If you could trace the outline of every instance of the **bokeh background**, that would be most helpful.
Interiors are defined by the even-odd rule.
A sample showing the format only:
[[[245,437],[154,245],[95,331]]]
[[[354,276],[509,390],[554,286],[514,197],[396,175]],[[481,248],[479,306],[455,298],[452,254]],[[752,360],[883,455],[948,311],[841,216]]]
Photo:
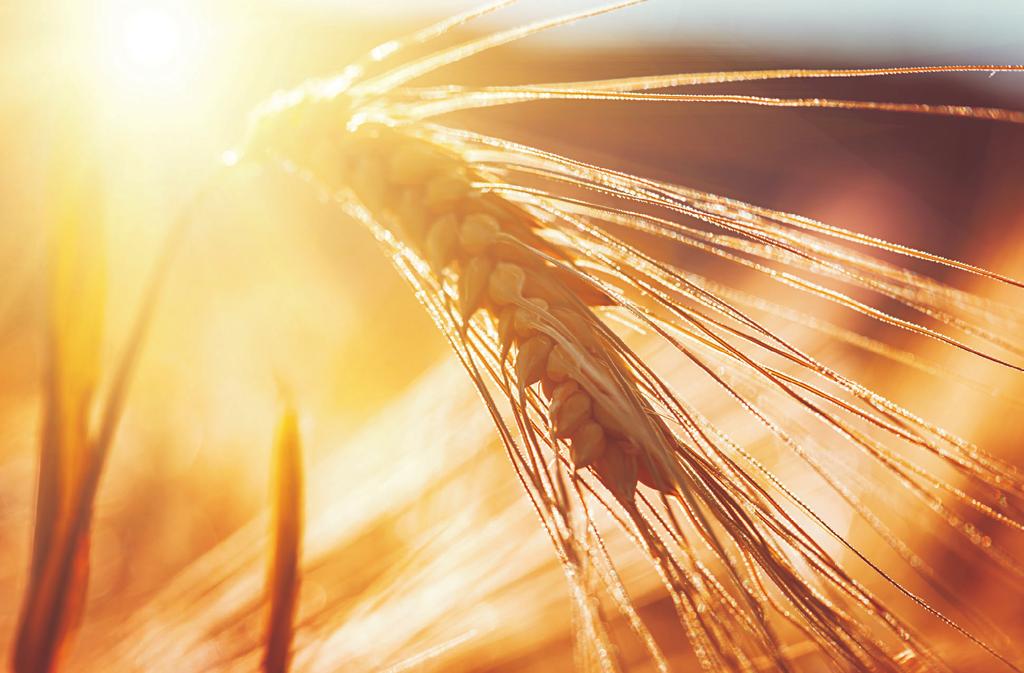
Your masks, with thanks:
[[[437,425],[430,441],[417,442],[424,416],[464,423],[478,414],[467,385],[457,374],[432,371],[445,357],[445,344],[366,233],[302,184],[275,170],[240,169],[228,175],[202,205],[169,279],[100,496],[88,617],[92,636],[76,656],[91,662],[128,613],[195,615],[196,607],[152,599],[202,555],[244,530],[254,564],[262,528],[250,522],[265,506],[270,445],[283,383],[302,409],[308,462],[325,482],[311,505],[323,513],[358,486],[368,502],[403,498],[416,524],[346,529],[344,508],[323,527],[323,550],[370,569],[363,585],[390,569],[417,527],[439,536],[460,512],[504,512],[515,500],[515,480],[482,426],[460,441],[482,453],[470,478],[450,476],[459,461]],[[42,365],[46,228],[53,211],[53,183],[71,128],[96,176],[93,203],[108,253],[108,316],[103,348],[109,362],[118,354],[149,270],[171,222],[244,132],[247,111],[276,90],[335,72],[372,46],[472,3],[364,3],[319,0],[303,2],[8,2],[0,11],[0,342],[0,649],[7,651],[27,564]],[[790,211],[1021,276],[1024,255],[1024,129],[1006,124],[889,114],[601,103],[546,103],[460,115],[448,120],[589,160]],[[1010,0],[977,3],[863,2],[837,7],[803,1],[715,3],[660,0],[495,50],[426,78],[425,82],[497,84],[720,69],[1024,62],[1024,7]],[[982,74],[706,87],[714,91],[988,105],[1024,109],[1024,78]],[[1015,407],[908,375],[895,379],[871,359],[835,352],[864,381],[1019,462],[1024,431],[1005,420]],[[445,476],[437,502],[383,481],[397,464]],[[527,2],[457,31],[464,37],[550,14],[553,3]],[[417,382],[465,403],[441,412],[407,401],[402,416],[386,406]],[[559,596],[548,615],[564,614],[550,550],[538,543],[525,563],[549,569],[534,594]],[[528,639],[513,658],[522,669],[558,660]],[[382,408],[406,435],[352,443],[381,421]],[[1020,381],[984,367],[970,373],[1009,393],[1021,392]],[[969,366],[944,350],[902,336],[899,343],[954,366]],[[969,569],[950,568],[983,601],[999,601]],[[552,628],[547,647],[569,655],[565,633]],[[348,566],[328,565],[317,583],[329,587]],[[332,544],[350,533],[363,543],[344,555]],[[353,447],[373,452],[365,469],[354,469]],[[999,289],[957,277],[956,282],[988,295]],[[320,606],[334,629],[344,613]],[[480,669],[496,663],[482,649],[475,655]],[[528,514],[513,529],[532,536]],[[460,541],[478,530],[464,521]],[[554,3],[561,12],[584,3]]]

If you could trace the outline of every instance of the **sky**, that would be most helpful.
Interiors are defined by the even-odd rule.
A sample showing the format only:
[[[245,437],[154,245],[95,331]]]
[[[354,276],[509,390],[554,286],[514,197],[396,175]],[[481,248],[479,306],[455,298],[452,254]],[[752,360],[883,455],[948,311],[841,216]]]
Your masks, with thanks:
[[[950,62],[984,59],[1006,63],[1024,63],[1024,2],[1017,0],[860,0],[852,3],[821,0],[726,1],[720,0],[651,0],[642,6],[629,8],[550,35],[548,39],[597,41],[619,43],[641,39],[673,46],[689,43],[729,49],[762,48],[783,49],[797,41],[803,44],[801,51],[819,48],[841,56],[846,53],[861,54],[869,48],[886,57],[924,55]],[[366,3],[353,0],[304,0],[318,5],[386,17],[406,18],[413,13],[427,18],[455,13],[478,4],[473,0],[398,0]],[[599,4],[594,0],[580,2],[573,0],[527,0],[480,21],[487,26],[502,26]]]

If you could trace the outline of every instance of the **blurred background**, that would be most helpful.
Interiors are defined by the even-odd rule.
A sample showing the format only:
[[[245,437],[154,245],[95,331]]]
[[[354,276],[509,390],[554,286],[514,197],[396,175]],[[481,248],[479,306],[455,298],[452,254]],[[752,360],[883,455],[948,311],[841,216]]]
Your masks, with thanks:
[[[282,380],[303,410],[309,465],[320,464],[445,356],[445,344],[368,234],[302,184],[275,170],[240,169],[228,174],[203,203],[170,276],[100,495],[88,620],[105,625],[146,604],[174,577],[257,515],[265,505],[270,445]],[[112,2],[5,2],[0,9],[0,213],[0,616],[0,650],[8,648],[26,568],[35,470],[44,321],[46,227],[53,214],[55,177],[72,149],[96,181],[91,197],[108,266],[104,359],[111,363],[122,347],[142,286],[170,224],[244,132],[247,111],[278,89],[336,72],[370,47],[473,4],[455,1],[370,3],[324,0],[296,2]],[[1020,277],[1024,268],[1024,128],[1007,124],[905,115],[615,103],[544,103],[457,115],[446,121],[532,143],[564,154],[805,215]],[[494,50],[422,80],[426,82],[496,84],[727,69],[1024,62],[1024,8],[1019,2],[866,2],[829,6],[804,0],[768,3],[660,0]],[[983,105],[1024,109],[1024,77],[982,74],[715,86],[703,91]],[[849,361],[861,379],[1019,462],[1024,430],[1001,422],[1008,409],[982,396],[952,398],[926,381],[892,377],[868,359]],[[457,31],[466,37],[590,4],[524,2]],[[385,473],[393,461],[433,461],[407,436],[399,446],[380,440],[377,467],[358,478]],[[480,504],[480,492],[451,489],[441,513]],[[1011,391],[1021,384],[987,368],[978,377]],[[472,402],[467,383],[450,375],[443,389]],[[500,459],[484,463],[497,483],[513,474]],[[343,462],[334,462],[335,494],[351,485]],[[906,338],[902,345],[946,358],[947,352]],[[546,546],[537,545],[535,563],[551,563]],[[988,294],[993,288],[969,281],[967,287]],[[330,506],[329,488],[317,506]]]

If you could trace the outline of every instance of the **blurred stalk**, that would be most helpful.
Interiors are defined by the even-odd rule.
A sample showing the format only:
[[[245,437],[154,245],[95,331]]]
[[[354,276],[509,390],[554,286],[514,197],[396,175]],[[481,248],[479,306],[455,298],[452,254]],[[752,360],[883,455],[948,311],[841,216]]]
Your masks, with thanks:
[[[89,457],[89,420],[100,372],[107,271],[101,192],[95,153],[90,145],[93,130],[78,105],[70,105],[62,116],[55,135],[51,172],[48,276],[49,280],[43,401],[35,522],[29,580],[14,651],[14,670],[18,673],[43,673],[54,670],[80,621],[85,603],[89,570],[89,532],[73,525]]]
[[[286,673],[289,669],[292,650],[294,616],[301,578],[299,569],[303,528],[304,478],[302,464],[302,453],[296,414],[290,403],[284,411],[278,427],[273,456],[271,534],[273,549],[267,576],[267,595],[269,606],[263,667],[264,673]]]
[[[75,100],[64,109],[54,145],[51,230],[49,264],[50,286],[38,485],[30,575],[16,636],[12,665],[14,673],[52,673],[66,654],[84,611],[88,584],[90,529],[99,482],[124,408],[131,380],[166,278],[195,211],[218,185],[219,170],[204,181],[170,228],[145,285],[122,352],[110,369],[109,384],[102,400],[94,399],[101,376],[101,357],[107,270],[101,194],[101,167],[94,144],[100,133],[83,101]]]

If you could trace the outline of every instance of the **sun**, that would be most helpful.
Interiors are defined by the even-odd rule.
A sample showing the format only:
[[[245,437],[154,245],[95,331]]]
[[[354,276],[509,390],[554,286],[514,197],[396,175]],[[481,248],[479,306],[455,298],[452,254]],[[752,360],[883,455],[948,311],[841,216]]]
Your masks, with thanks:
[[[182,21],[167,10],[160,8],[142,8],[131,13],[122,21],[120,40],[120,47],[129,66],[140,71],[150,72],[163,70],[173,66],[182,56],[183,30]]]
[[[199,25],[195,18],[182,10],[181,6],[142,5],[138,6],[121,6],[108,17],[103,43],[109,74],[115,81],[136,91],[143,89],[155,90],[184,85],[196,62]]]

